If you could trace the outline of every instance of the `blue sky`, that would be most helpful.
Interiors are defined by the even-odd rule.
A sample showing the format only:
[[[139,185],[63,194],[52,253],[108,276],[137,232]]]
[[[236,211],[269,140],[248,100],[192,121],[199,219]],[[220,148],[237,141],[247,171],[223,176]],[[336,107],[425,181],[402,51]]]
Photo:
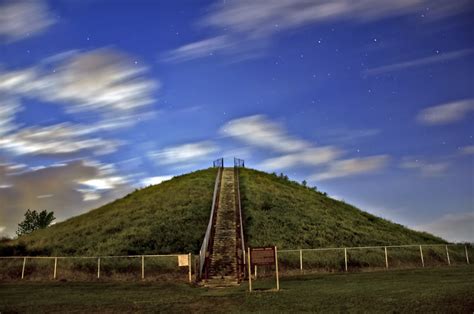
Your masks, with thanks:
[[[138,188],[167,179],[175,175],[210,166],[214,159],[224,156],[229,165],[233,156],[245,159],[247,166],[270,172],[283,172],[298,181],[306,180],[335,198],[342,199],[372,213],[417,229],[435,233],[453,241],[474,241],[474,129],[474,85],[472,72],[474,68],[473,1],[409,0],[403,1],[373,0],[177,1],[39,0],[35,1],[0,1],[0,235],[12,235],[26,208],[54,210],[59,221],[87,211]]]

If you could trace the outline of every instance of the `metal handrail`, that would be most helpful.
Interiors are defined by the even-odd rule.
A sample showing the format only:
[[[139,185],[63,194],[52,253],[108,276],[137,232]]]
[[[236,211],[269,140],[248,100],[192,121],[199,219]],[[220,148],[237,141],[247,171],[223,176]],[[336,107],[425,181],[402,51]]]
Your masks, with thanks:
[[[213,162],[213,167],[216,168],[223,168],[224,166],[224,158],[220,158],[214,161]]]
[[[237,231],[240,233],[240,241],[243,259],[240,264],[243,265],[243,269],[238,271],[240,272],[245,276],[246,255],[245,244],[244,232],[243,227],[243,223],[241,203],[240,192],[240,183],[239,174],[240,176],[239,168],[242,164],[243,166],[243,162],[244,161],[239,159],[242,163],[236,163],[234,157],[234,170],[235,184],[236,206],[238,211],[238,215],[237,217],[239,220],[240,230]],[[238,254],[236,258],[239,258]]]
[[[199,277],[202,278],[203,270],[205,265],[206,259],[209,248],[209,243],[211,239],[211,235],[214,223],[214,219],[216,210],[215,210],[218,203],[218,192],[220,187],[220,183],[222,172],[223,167],[218,167],[218,171],[216,177],[213,195],[210,218],[209,221],[200,251],[199,256]]]

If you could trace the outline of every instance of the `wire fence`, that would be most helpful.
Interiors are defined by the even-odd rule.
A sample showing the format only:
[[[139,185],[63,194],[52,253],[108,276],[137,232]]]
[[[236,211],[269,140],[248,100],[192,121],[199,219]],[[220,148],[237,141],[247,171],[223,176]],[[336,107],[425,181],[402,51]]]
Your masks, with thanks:
[[[29,280],[65,280],[69,281],[108,280],[153,280],[192,281],[193,277],[194,260],[191,254],[178,254],[174,255],[143,255],[121,256],[102,256],[94,257],[72,256],[51,257],[33,256],[22,256],[0,257],[0,280],[16,280],[20,279]]]
[[[286,276],[326,272],[355,272],[370,271],[386,269],[400,269],[424,267],[452,266],[470,264],[471,262],[470,257],[474,256],[474,248],[471,244],[466,245],[462,244],[425,244],[423,245],[402,245],[380,246],[329,248],[278,250],[279,269],[281,276]],[[258,266],[259,269],[253,269],[254,275],[258,272],[259,276],[273,275],[271,268]]]

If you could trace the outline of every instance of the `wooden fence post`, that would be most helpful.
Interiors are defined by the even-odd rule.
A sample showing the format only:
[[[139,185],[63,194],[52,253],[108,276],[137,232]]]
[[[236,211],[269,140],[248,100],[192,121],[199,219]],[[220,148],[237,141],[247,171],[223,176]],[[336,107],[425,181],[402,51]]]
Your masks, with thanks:
[[[188,255],[188,271],[189,281],[191,284],[192,280],[192,256],[190,252]]]
[[[252,292],[252,279],[251,262],[251,255],[250,247],[248,247],[248,252],[247,256],[248,264],[248,272],[249,288],[249,292]]]
[[[144,257],[142,254],[141,259],[141,278],[144,279],[145,277],[145,268],[144,261]]]
[[[465,252],[466,260],[467,264],[470,264],[468,253],[467,247],[465,244]]]
[[[446,247],[446,252],[448,265],[451,265],[449,253],[448,247],[446,244],[445,249]]]
[[[303,270],[303,260],[302,249],[300,249],[300,271],[302,274]]]
[[[344,248],[344,252],[345,268],[346,273],[348,270],[348,265],[347,252],[347,248]]]
[[[423,253],[421,244],[419,247],[420,251],[420,255],[421,259],[422,267],[425,267]]]
[[[56,279],[57,275],[57,263],[58,259],[59,258],[55,257],[54,262],[54,266],[53,279]]]
[[[100,279],[100,273],[101,263],[101,259],[99,256],[98,260],[97,273],[97,278]]]
[[[26,259],[28,258],[24,257],[23,264],[22,268],[21,279],[24,279],[24,276],[26,264]]]
[[[384,249],[385,255],[385,264],[387,270],[389,266],[388,263],[388,255],[387,248],[385,245]]]
[[[275,246],[275,262],[276,278],[276,282],[277,290],[278,292],[280,288],[279,283],[279,277],[278,260],[278,256],[277,247]]]

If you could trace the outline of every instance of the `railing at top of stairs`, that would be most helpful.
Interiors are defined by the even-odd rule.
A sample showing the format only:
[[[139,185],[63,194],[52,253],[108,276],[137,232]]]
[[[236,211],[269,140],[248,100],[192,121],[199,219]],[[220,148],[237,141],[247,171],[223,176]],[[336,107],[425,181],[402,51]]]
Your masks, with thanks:
[[[213,162],[213,167],[218,169],[216,177],[211,208],[211,212],[209,221],[204,238],[200,251],[199,258],[199,279],[207,279],[207,271],[209,267],[212,247],[212,243],[214,231],[214,225],[216,217],[216,209],[218,205],[219,196],[220,192],[220,184],[222,177],[224,162],[223,158],[219,158]]]

